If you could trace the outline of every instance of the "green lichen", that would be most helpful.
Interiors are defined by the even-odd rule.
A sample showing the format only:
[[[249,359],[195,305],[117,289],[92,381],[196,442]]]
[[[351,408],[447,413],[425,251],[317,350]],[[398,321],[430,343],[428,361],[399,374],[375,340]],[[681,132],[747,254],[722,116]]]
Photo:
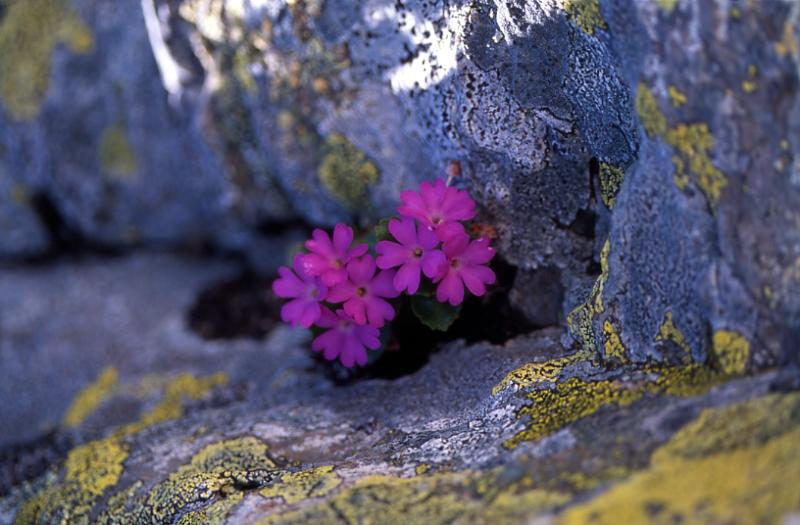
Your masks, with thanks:
[[[124,128],[119,125],[114,125],[105,129],[101,136],[99,148],[99,157],[101,167],[105,175],[111,178],[126,178],[136,173],[137,169],[137,163],[135,153],[131,145],[126,136]]]
[[[633,476],[596,497],[565,512],[558,521],[560,525],[639,523],[668,524],[681,523],[715,524],[720,523],[752,524],[765,523],[781,523],[786,515],[800,508],[800,428],[800,393],[770,396],[727,407],[706,410],[692,423],[680,431],[667,443],[653,454],[650,468]]]
[[[0,5],[7,10],[0,22],[0,98],[14,119],[24,120],[36,118],[49,87],[52,54],[55,47],[64,42],[73,53],[88,53],[93,47],[93,38],[89,29],[71,9],[67,0],[0,0]]]
[[[602,17],[600,10],[599,0],[565,0],[564,7],[571,20],[586,34],[593,35],[595,28],[604,30],[607,27]]]
[[[639,83],[637,88],[636,105],[637,112],[649,137],[660,137],[666,134],[667,127],[666,118],[659,108],[655,97],[648,87],[643,83]]]
[[[359,206],[363,206],[369,187],[376,183],[379,177],[378,169],[373,162],[369,161],[363,152],[358,149],[345,137],[337,133],[333,133],[328,138],[326,144],[326,154],[319,167],[319,178],[325,188],[341,203],[349,209],[355,209]]]
[[[711,363],[721,372],[728,375],[741,375],[745,373],[750,354],[750,343],[746,338],[737,332],[726,330],[718,330],[714,332],[712,339],[712,350]]]
[[[600,163],[599,177],[602,199],[605,205],[610,209],[614,208],[615,198],[619,191],[624,178],[625,174],[623,169],[606,163]]]
[[[66,427],[73,428],[82,424],[84,420],[96,410],[102,402],[109,398],[116,390],[118,386],[118,373],[115,367],[110,367],[105,369],[93,383],[88,386],[76,396],[65,414],[62,424]]]

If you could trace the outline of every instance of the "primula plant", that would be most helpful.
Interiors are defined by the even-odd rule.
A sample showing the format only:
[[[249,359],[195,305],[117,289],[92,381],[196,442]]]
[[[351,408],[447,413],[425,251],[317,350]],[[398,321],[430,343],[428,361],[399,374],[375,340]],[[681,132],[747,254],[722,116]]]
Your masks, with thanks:
[[[382,347],[381,331],[395,316],[396,301],[404,294],[410,298],[412,311],[427,327],[445,331],[457,316],[466,290],[479,297],[486,293],[486,286],[494,283],[497,277],[487,265],[495,253],[487,236],[472,238],[463,225],[475,216],[475,203],[466,192],[449,186],[441,178],[433,183],[423,182],[418,191],[406,190],[401,193],[400,217],[382,221],[368,237],[371,242],[354,242],[355,234],[351,227],[340,223],[335,226],[332,236],[320,229],[314,230],[311,239],[305,242],[306,251],[294,256],[293,268],[281,267],[272,287],[276,295],[289,301],[281,308],[281,319],[290,325],[312,328],[316,335],[311,347],[329,360],[338,360],[347,368],[368,363],[367,350],[376,350]]]

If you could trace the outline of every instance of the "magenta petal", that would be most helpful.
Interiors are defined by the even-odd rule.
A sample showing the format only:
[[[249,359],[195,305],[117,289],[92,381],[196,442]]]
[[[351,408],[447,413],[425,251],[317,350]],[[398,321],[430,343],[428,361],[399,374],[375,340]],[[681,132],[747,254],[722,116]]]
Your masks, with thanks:
[[[340,303],[348,300],[356,295],[356,287],[353,283],[346,281],[333,286],[328,292],[327,301],[331,303]]]
[[[312,239],[305,242],[305,245],[308,250],[316,253],[324,257],[332,258],[335,255],[331,241],[327,233],[320,229],[315,229],[312,233]]]
[[[298,325],[302,316],[306,301],[305,299],[293,299],[282,306],[281,311],[281,319],[288,324],[294,327]]]
[[[345,263],[348,262],[354,258],[362,256],[368,252],[369,247],[365,242],[356,246],[352,249],[346,253],[344,261]]]
[[[350,368],[354,365],[357,356],[362,352],[366,358],[366,352],[352,332],[345,336],[342,351],[340,355],[340,361],[345,367]]]
[[[376,250],[379,255],[376,260],[377,268],[386,269],[398,266],[406,262],[410,258],[409,248],[406,247],[391,241],[379,241],[376,245]]]
[[[319,277],[326,286],[334,286],[343,282],[347,280],[347,272],[345,268],[341,268],[337,269],[328,269],[323,272]]]
[[[311,327],[320,317],[320,304],[312,300],[308,300],[305,305],[298,323],[307,328]]]
[[[329,265],[327,260],[315,253],[309,254],[302,254],[300,261],[304,272],[309,275],[316,276],[320,275],[328,269]]]
[[[389,303],[382,299],[375,297],[371,297],[366,303],[366,311],[369,322],[370,325],[379,328],[385,324],[385,320],[390,320],[394,318],[395,312]]]
[[[462,236],[466,236],[464,226],[458,222],[444,222],[436,230],[437,237],[444,242],[447,243]]]
[[[465,262],[476,264],[484,264],[491,260],[495,254],[495,250],[489,245],[489,239],[485,237],[482,237],[468,244],[461,258]]]
[[[388,230],[402,245],[409,246],[416,244],[416,223],[413,218],[405,217],[399,220],[397,219],[391,219],[388,224]]]
[[[393,280],[393,286],[398,291],[406,290],[409,295],[413,295],[418,290],[420,282],[420,266],[418,262],[409,262],[402,266],[397,272]]]
[[[420,224],[418,228],[418,236],[419,245],[425,250],[429,250],[435,248],[439,242],[439,238],[434,230],[427,226]]]
[[[333,246],[336,254],[343,256],[349,248],[354,236],[352,228],[342,223],[338,223],[334,228],[333,237]]]
[[[360,258],[350,261],[347,265],[347,271],[351,281],[358,286],[362,286],[367,284],[375,273],[376,268],[374,260],[371,255],[366,255]]]
[[[355,327],[354,330],[359,339],[367,348],[376,349],[380,347],[380,342],[379,337],[380,333],[378,329],[372,326],[366,325],[367,326]]]
[[[424,253],[421,259],[422,271],[427,277],[432,279],[438,276],[444,268],[441,268],[447,264],[447,259],[444,253],[439,250],[433,250]]]
[[[449,271],[437,288],[436,297],[438,301],[443,302],[448,301],[451,305],[456,306],[462,302],[464,293],[463,284],[454,271]]]
[[[343,304],[344,310],[356,324],[362,325],[367,323],[367,317],[364,300],[358,297],[350,299]]]
[[[393,298],[398,297],[401,293],[394,287],[393,280],[396,273],[392,270],[383,270],[375,277],[369,285],[369,290],[371,295],[380,297]]]
[[[463,232],[462,233],[449,239],[443,244],[442,249],[448,258],[453,258],[461,255],[467,247],[470,241],[470,237]]]
[[[460,274],[464,284],[471,293],[476,296],[481,296],[485,294],[486,290],[485,284],[483,282],[476,274],[465,269],[463,269]]]
[[[331,328],[335,326],[339,323],[337,315],[335,314],[329,309],[325,307],[320,307],[320,314],[319,319],[315,322],[319,327],[326,328]]]
[[[279,272],[280,278],[273,281],[272,286],[273,291],[278,297],[285,298],[299,297],[301,295],[305,292],[307,285],[302,281],[290,270],[285,267],[280,267]]]

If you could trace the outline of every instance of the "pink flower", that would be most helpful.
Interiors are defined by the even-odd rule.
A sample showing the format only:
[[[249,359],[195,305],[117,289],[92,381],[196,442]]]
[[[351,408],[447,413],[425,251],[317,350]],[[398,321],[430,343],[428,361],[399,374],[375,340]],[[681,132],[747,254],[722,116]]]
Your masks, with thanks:
[[[330,328],[312,341],[312,349],[316,351],[323,351],[323,356],[328,360],[334,360],[338,357],[345,367],[350,368],[355,364],[363,366],[367,363],[367,355],[366,348],[375,349],[380,348],[379,330],[373,326],[355,324],[351,318],[341,309],[337,310],[335,315],[328,308],[323,308],[318,324],[322,328]]]
[[[362,325],[367,323],[378,328],[383,326],[385,320],[390,320],[394,318],[394,311],[392,307],[384,298],[396,298],[400,293],[392,284],[395,272],[391,270],[384,270],[375,276],[376,266],[373,258],[370,254],[357,259],[351,260],[347,265],[347,272],[349,279],[334,286],[328,296],[328,301],[334,303],[344,302],[343,306],[344,310],[357,324]]]
[[[442,179],[437,179],[433,185],[426,181],[421,184],[418,192],[411,190],[406,190],[401,193],[401,199],[403,203],[397,210],[401,215],[418,219],[425,225],[436,231],[437,235],[440,240],[446,241],[464,232],[463,226],[459,221],[469,220],[475,216],[475,203],[466,192],[452,187],[448,187]]]
[[[350,247],[354,236],[352,228],[342,223],[335,225],[332,241],[325,231],[318,229],[313,230],[313,239],[306,241],[305,246],[312,253],[303,255],[302,260],[303,267],[310,276],[319,276],[325,285],[330,286],[343,282],[347,278],[346,266],[349,261],[366,253],[368,249],[367,244],[361,244],[351,249]]]
[[[414,294],[418,290],[420,282],[420,270],[429,278],[435,277],[446,258],[443,252],[434,248],[440,243],[434,232],[425,226],[417,227],[415,219],[405,217],[400,220],[396,219],[389,220],[388,229],[399,243],[388,241],[377,242],[376,249],[379,255],[376,260],[377,266],[382,269],[387,269],[400,266],[393,280],[393,285],[399,291],[405,290],[410,294]]]
[[[440,272],[434,281],[439,283],[436,293],[436,297],[439,302],[448,302],[454,306],[460,304],[464,297],[464,284],[471,293],[477,296],[482,296],[486,292],[485,284],[493,284],[496,278],[494,272],[486,265],[496,252],[489,244],[489,239],[484,237],[471,242],[467,235],[463,234],[443,244],[443,250],[447,257],[447,263],[441,267]]]
[[[282,298],[289,298],[293,299],[281,307],[281,317],[283,321],[289,323],[294,327],[301,325],[308,328],[320,318],[321,310],[319,302],[325,299],[328,293],[327,287],[318,279],[307,274],[304,270],[301,262],[302,254],[297,254],[293,262],[294,272],[287,267],[280,267],[278,271],[281,276],[272,283],[272,288],[275,294]]]

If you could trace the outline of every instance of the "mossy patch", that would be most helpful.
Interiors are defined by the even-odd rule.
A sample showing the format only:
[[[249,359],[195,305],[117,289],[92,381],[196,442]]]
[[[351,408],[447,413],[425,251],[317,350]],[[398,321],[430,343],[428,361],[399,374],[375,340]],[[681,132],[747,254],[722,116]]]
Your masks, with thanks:
[[[116,390],[118,386],[118,373],[115,367],[109,367],[103,370],[95,381],[80,392],[74,399],[64,416],[62,424],[66,427],[76,427],[81,425],[85,419],[93,413],[100,405],[104,401],[110,397]]]
[[[0,98],[12,116],[19,120],[33,119],[37,116],[50,84],[51,66],[51,56],[55,46],[65,43],[73,53],[86,54],[93,48],[93,37],[90,30],[71,9],[67,0],[0,0],[0,4],[7,10],[0,22]]]
[[[136,173],[137,169],[137,162],[135,153],[126,135],[124,128],[120,125],[114,125],[105,129],[100,137],[99,153],[100,165],[105,175],[112,178],[127,178]]]
[[[319,178],[323,185],[334,198],[349,209],[355,209],[363,204],[369,188],[378,181],[379,172],[374,163],[367,159],[366,155],[341,134],[333,133],[328,137],[325,148],[326,153],[319,167]]]
[[[586,34],[593,35],[596,28],[603,30],[607,27],[601,15],[599,0],[565,0],[564,7],[571,20]]]
[[[680,431],[666,444],[653,454],[650,468],[633,476],[591,500],[566,511],[558,522],[564,525],[594,523],[598,524],[639,523],[671,524],[676,523],[735,523],[739,524],[780,523],[786,514],[800,510],[800,431],[797,427],[800,411],[799,394],[769,396],[737,405],[704,411],[697,420]]]
[[[599,179],[601,191],[601,197],[605,205],[610,209],[614,208],[615,199],[624,180],[625,173],[622,168],[605,163],[601,163],[599,171]]]

